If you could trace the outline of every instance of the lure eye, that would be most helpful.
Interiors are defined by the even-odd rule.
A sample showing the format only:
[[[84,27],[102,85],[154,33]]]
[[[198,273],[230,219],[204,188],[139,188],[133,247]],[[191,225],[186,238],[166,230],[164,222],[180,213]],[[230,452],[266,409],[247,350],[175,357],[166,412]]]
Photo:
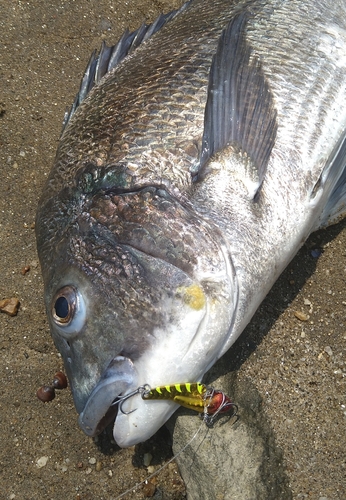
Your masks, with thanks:
[[[78,333],[82,328],[85,322],[86,312],[85,304],[82,296],[78,290],[71,285],[67,285],[59,290],[54,297],[52,301],[51,311],[51,315],[54,322],[60,329],[60,332],[68,334]]]
[[[66,286],[59,291],[55,296],[53,300],[52,311],[52,316],[55,323],[59,326],[64,326],[69,324],[73,318],[75,314],[77,305],[77,297],[75,289],[71,286]]]

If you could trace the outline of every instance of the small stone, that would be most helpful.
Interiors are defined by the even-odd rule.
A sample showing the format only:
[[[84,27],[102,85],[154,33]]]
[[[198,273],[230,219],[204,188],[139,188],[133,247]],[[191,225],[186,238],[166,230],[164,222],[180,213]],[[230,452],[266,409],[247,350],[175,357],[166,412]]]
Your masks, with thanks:
[[[153,457],[150,453],[145,453],[143,459],[143,463],[145,467],[148,467],[150,464]]]
[[[307,321],[309,318],[309,316],[304,313],[300,311],[295,311],[294,313],[295,317],[301,321]]]
[[[334,375],[339,379],[343,379],[343,373],[341,369],[338,369],[334,371]]]
[[[149,482],[143,485],[142,491],[144,496],[145,497],[149,498],[154,496],[156,490],[156,486],[153,483]]]
[[[322,250],[318,248],[314,249],[311,250],[311,255],[312,257],[317,259],[322,254]]]
[[[333,355],[333,352],[330,346],[326,346],[324,350],[328,355],[330,357],[334,356]]]
[[[44,456],[40,457],[40,458],[36,460],[36,465],[38,468],[42,468],[42,467],[46,466],[48,460],[48,456]]]
[[[0,312],[4,312],[10,316],[16,316],[20,305],[20,303],[18,299],[14,297],[11,298],[7,299],[5,299],[0,301]]]

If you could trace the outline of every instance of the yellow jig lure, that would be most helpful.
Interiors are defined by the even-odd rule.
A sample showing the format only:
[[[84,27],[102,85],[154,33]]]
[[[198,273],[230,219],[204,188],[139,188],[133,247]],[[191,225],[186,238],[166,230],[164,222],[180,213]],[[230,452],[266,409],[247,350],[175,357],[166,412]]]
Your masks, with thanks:
[[[237,415],[238,408],[225,393],[200,383],[182,383],[172,385],[160,386],[152,389],[148,386],[142,386],[145,388],[141,392],[143,400],[171,400],[179,404],[184,407],[194,410],[200,413],[204,413],[203,419],[207,424],[211,424],[215,419],[218,414],[227,412],[234,408]]]
[[[142,400],[171,400],[182,406],[196,411],[203,414],[203,420],[207,425],[211,425],[219,414],[223,414],[231,410],[235,410],[234,415],[235,417],[238,411],[238,407],[224,392],[205,385],[200,383],[181,383],[172,385],[160,386],[152,389],[148,384],[139,387],[132,392],[118,398],[113,403],[113,405],[119,405],[119,409],[123,414],[128,414],[134,411],[126,412],[123,408],[123,403],[128,399],[137,394],[141,394]]]

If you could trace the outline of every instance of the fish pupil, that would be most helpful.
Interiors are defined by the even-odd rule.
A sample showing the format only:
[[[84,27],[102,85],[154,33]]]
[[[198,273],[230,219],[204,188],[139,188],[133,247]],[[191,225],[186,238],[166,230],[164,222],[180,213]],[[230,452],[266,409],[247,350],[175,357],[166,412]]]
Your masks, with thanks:
[[[55,310],[56,316],[62,319],[63,319],[67,318],[69,311],[69,305],[67,299],[64,297],[60,297],[56,300],[55,305]]]

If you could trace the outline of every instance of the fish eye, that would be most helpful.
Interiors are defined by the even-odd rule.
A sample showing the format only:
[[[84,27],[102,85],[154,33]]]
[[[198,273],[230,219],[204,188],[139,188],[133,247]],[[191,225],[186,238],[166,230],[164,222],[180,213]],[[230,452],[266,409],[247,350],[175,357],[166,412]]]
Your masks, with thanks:
[[[76,290],[71,286],[65,286],[56,294],[53,300],[52,311],[52,316],[56,324],[60,325],[66,325],[70,323],[75,313],[77,303]]]
[[[54,323],[64,331],[68,333],[78,332],[82,327],[85,321],[85,306],[84,301],[80,293],[71,285],[67,285],[60,289],[55,295],[52,301],[51,313]]]
[[[57,320],[58,317],[60,322],[64,322],[69,319],[70,311],[70,305],[66,297],[60,296],[62,297],[58,297],[56,301],[54,306],[55,312],[54,316]]]

